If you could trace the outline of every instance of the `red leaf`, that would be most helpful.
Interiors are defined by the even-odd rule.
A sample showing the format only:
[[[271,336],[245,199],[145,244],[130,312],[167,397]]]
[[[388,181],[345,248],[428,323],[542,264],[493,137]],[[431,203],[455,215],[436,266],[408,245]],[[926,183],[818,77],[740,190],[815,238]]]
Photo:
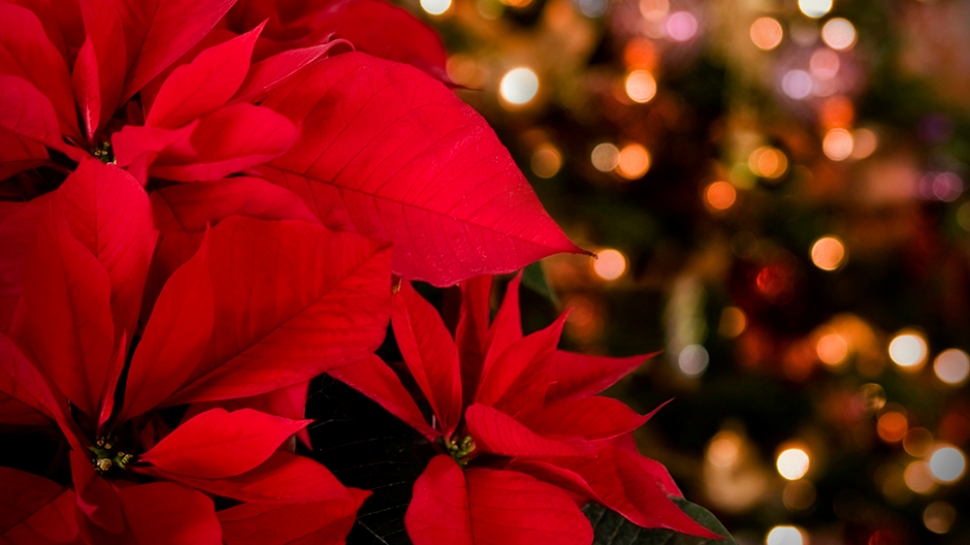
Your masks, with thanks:
[[[654,413],[641,416],[619,400],[596,396],[561,400],[545,407],[540,412],[522,416],[520,420],[536,433],[547,436],[578,436],[590,441],[609,439],[630,432],[644,424]]]
[[[202,2],[191,0],[122,0],[118,7],[126,32],[129,70],[124,88],[123,99],[127,100],[163,70],[189,50],[205,36],[228,11],[235,0],[217,0]]]
[[[184,384],[201,360],[212,333],[214,317],[214,302],[212,282],[209,275],[208,245],[205,240],[196,255],[175,272],[164,286],[132,359],[128,375],[124,406],[118,421],[139,415],[155,407]]]
[[[220,406],[229,411],[246,408],[255,410],[272,415],[300,421],[305,418],[305,410],[309,386],[309,381],[289,386],[252,397],[200,404],[191,406],[206,405]],[[312,450],[309,433],[304,428],[297,431],[296,435],[306,446]],[[293,453],[293,448],[288,450]]]
[[[557,350],[550,359],[549,370],[553,381],[547,394],[548,401],[569,397],[594,395],[604,390],[635,370],[654,354],[617,358],[579,354]]]
[[[302,127],[301,146],[259,169],[272,181],[305,197],[325,224],[394,243],[394,273],[443,287],[479,274],[511,271],[542,257],[562,251],[578,251],[542,208],[530,187],[485,121],[441,84],[409,66],[354,53],[335,56],[309,68],[269,96],[263,104],[282,113]]]
[[[20,77],[0,74],[0,126],[15,134],[54,149],[62,150],[67,147],[63,144],[56,112],[49,99],[31,83]]]
[[[376,355],[370,354],[360,361],[327,371],[332,377],[350,386],[379,404],[386,410],[412,427],[431,441],[433,441],[442,434],[427,424],[420,410],[395,373]]]
[[[543,457],[548,456],[573,456],[590,451],[592,447],[578,438],[568,442],[549,439],[539,435],[511,417],[487,406],[475,404],[466,409],[465,417],[469,430],[475,442],[476,448],[489,453],[510,457],[521,456]]]
[[[269,109],[243,103],[237,103],[219,109],[201,118],[193,130],[187,144],[175,149],[171,146],[159,154],[151,168],[151,174],[161,178],[179,181],[216,180],[280,156],[292,147],[298,136],[297,130],[289,120]]]
[[[0,467],[0,542],[13,545],[46,545],[74,543],[77,539],[78,529],[74,514],[75,496],[74,492],[58,484],[41,477],[9,468]]]
[[[351,491],[343,486],[323,465],[310,459],[285,452],[277,451],[265,462],[251,471],[230,478],[213,480],[192,477],[168,472],[155,468],[140,468],[143,473],[183,483],[211,494],[249,502],[278,505],[285,504],[298,504],[339,500],[344,501],[352,498]]]
[[[26,203],[10,203],[7,208],[0,217],[0,331],[7,331],[21,296],[22,283],[21,281],[23,265],[28,254],[33,247],[33,241],[39,225],[48,211],[53,194],[47,194]]]
[[[412,500],[405,517],[405,524],[409,536],[415,545],[436,545],[443,543],[458,545],[532,545],[536,543],[554,543],[558,545],[588,545],[594,539],[589,523],[575,504],[558,488],[517,472],[474,468],[463,473],[457,464],[447,456],[441,455],[433,459],[415,485]]]
[[[272,56],[252,65],[245,79],[236,93],[234,100],[242,102],[252,102],[263,99],[270,92],[286,82],[304,67],[327,54],[332,47],[342,42],[332,42],[296,49],[289,49]]]
[[[73,425],[67,420],[68,408],[63,396],[53,391],[50,385],[39,369],[29,362],[17,346],[5,335],[0,332],[0,391],[35,411],[35,414],[45,415],[59,422],[69,441],[73,439]],[[4,413],[0,413],[0,420],[7,421]]]
[[[122,509],[122,503],[115,488],[106,480],[97,475],[91,462],[86,455],[79,450],[72,449],[69,454],[71,469],[71,474],[75,490],[78,510],[95,525],[113,534],[121,534],[125,529],[125,521]]]
[[[114,165],[106,165],[95,159],[89,159],[81,162],[56,192],[57,204],[63,212],[73,235],[99,260],[107,272],[111,285],[111,305],[115,323],[115,334],[118,338],[125,332],[131,337],[135,332],[145,281],[157,234],[152,224],[150,204],[146,192],[134,177]]]
[[[20,136],[0,126],[0,179],[7,179],[21,172],[47,164],[50,160],[45,146],[34,141]]]
[[[264,25],[260,25],[252,31],[202,51],[192,62],[176,68],[162,85],[152,105],[145,122],[146,125],[173,129],[213,111],[224,104],[235,94],[249,70],[253,47]]]
[[[124,167],[143,183],[147,183],[148,168],[162,152],[169,149],[180,150],[187,156],[193,153],[189,140],[198,123],[193,122],[188,125],[174,130],[143,126],[127,125],[111,136],[112,146],[118,166]]]
[[[212,500],[200,492],[172,483],[159,482],[121,488],[117,492],[121,500],[129,530],[139,545],[166,545],[174,543],[182,543],[196,545],[222,545],[221,530]]]
[[[249,503],[221,511],[217,514],[222,526],[223,540],[226,545],[342,545],[354,522],[356,513],[363,501],[369,496],[370,492],[350,489],[351,499],[289,505],[270,505]]]
[[[121,23],[114,8],[115,0],[79,0],[80,7],[86,38],[75,63],[72,78],[75,94],[81,113],[89,143],[95,143],[93,137],[98,128],[106,124],[120,104],[126,66],[118,60],[126,48]]]
[[[498,358],[509,347],[523,338],[519,300],[519,288],[522,274],[521,270],[508,284],[504,298],[495,319],[489,328],[488,335],[487,353],[485,359],[484,370],[488,370]]]
[[[471,278],[460,283],[462,298],[459,320],[455,333],[455,341],[459,350],[461,365],[461,376],[463,387],[463,400],[468,401],[473,400],[480,379],[488,346],[487,332],[489,327],[490,311],[490,295],[492,283],[492,275],[484,275]]]
[[[438,427],[446,437],[450,437],[460,421],[462,405],[460,370],[457,348],[436,309],[416,292],[409,282],[403,281],[397,294],[393,297],[392,324],[396,340],[409,370],[431,406],[439,422]]]
[[[241,409],[230,413],[222,409],[212,409],[183,422],[149,451],[140,456],[139,461],[151,464],[168,472],[199,478],[218,479],[239,475],[254,468],[268,459],[282,442],[307,425],[309,421],[292,420],[269,415],[249,409]]]
[[[34,356],[33,360],[41,367],[63,393],[84,413],[96,419],[99,414],[98,405],[102,396],[114,346],[114,329],[110,305],[111,288],[108,272],[83,244],[73,237],[67,222],[55,203],[51,203],[48,214],[37,231],[33,252],[26,259],[23,269],[23,294],[24,322],[21,331],[15,332],[15,338],[24,340]]]
[[[58,50],[47,36],[39,19],[34,13],[22,7],[7,3],[0,3],[0,17],[5,23],[0,29],[0,73],[21,77],[31,83],[48,98],[57,114],[61,132],[80,140],[75,111],[74,98],[71,93],[71,81],[67,65]]]
[[[320,226],[298,221],[270,222],[232,216],[212,229],[210,274],[213,281],[216,313],[212,341],[190,384],[165,404],[247,397],[305,381],[333,367],[356,361],[376,349],[384,338],[390,307],[390,251],[353,234],[334,233]]]

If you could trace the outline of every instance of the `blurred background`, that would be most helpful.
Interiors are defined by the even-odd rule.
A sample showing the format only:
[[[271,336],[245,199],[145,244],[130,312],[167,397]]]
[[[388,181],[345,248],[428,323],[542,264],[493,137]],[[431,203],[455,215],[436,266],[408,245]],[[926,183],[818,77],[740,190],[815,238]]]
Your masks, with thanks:
[[[533,329],[547,325],[559,308],[572,307],[565,342],[570,350],[615,355],[664,351],[611,392],[643,412],[674,398],[637,436],[642,452],[667,464],[689,498],[713,510],[743,545],[970,544],[970,479],[965,456],[970,446],[970,193],[970,0],[556,0],[413,0],[406,6],[441,31],[450,53],[447,68],[460,96],[486,117],[509,148],[551,214],[577,243],[600,254],[596,262],[580,256],[556,256],[542,262],[554,303],[534,292],[524,300]]]

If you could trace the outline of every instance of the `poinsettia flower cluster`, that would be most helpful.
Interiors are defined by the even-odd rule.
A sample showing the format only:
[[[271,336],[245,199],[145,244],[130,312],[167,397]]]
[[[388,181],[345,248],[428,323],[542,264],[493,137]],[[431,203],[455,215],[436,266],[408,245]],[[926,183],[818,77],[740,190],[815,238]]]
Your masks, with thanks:
[[[609,507],[637,525],[648,528],[663,528],[714,539],[721,538],[687,516],[668,496],[683,497],[663,465],[638,453],[631,433],[654,414],[640,415],[618,400],[596,395],[641,365],[649,356],[614,358],[569,353],[556,348],[568,312],[547,328],[525,336],[521,329],[518,292],[521,275],[512,279],[493,323],[489,324],[490,275],[462,282],[462,306],[453,339],[440,315],[405,280],[393,301],[392,327],[407,370],[432,411],[430,424],[395,372],[376,356],[329,371],[331,375],[364,393],[432,441],[441,450],[416,481],[405,521],[409,537],[416,545],[497,543],[524,544],[543,542],[571,545],[588,545],[593,539],[590,523],[577,506],[593,500]]]

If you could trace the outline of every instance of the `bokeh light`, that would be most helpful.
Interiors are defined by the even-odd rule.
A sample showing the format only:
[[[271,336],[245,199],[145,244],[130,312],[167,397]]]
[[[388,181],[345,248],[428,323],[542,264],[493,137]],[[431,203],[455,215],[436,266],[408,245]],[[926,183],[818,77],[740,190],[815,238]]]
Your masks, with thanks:
[[[903,474],[904,481],[907,487],[914,492],[921,494],[927,494],[935,490],[937,486],[929,465],[926,461],[918,460],[908,464]]]
[[[926,359],[928,349],[926,342],[922,336],[917,331],[900,331],[892,340],[889,345],[888,350],[891,360],[903,369],[915,370],[922,366]]]
[[[841,67],[841,62],[838,54],[830,49],[826,48],[818,48],[812,55],[809,62],[809,65],[812,75],[821,80],[828,80],[834,78],[838,73]]]
[[[783,76],[782,83],[782,89],[785,94],[793,99],[800,100],[809,96],[812,92],[814,88],[814,81],[809,73],[802,70],[795,69],[789,71]]]
[[[695,377],[704,373],[708,366],[709,362],[709,355],[707,351],[703,346],[694,344],[688,346],[681,350],[677,358],[677,363],[678,367],[682,373],[690,377]]]
[[[788,480],[795,480],[800,479],[806,475],[810,466],[810,458],[807,452],[801,448],[793,447],[782,451],[778,456],[776,462],[776,467],[780,475]]]
[[[657,84],[655,79],[649,71],[645,70],[634,70],[627,75],[624,86],[627,96],[636,103],[646,103],[653,99],[657,91]]]
[[[639,9],[643,17],[649,21],[657,22],[660,21],[667,16],[670,7],[669,0],[640,0],[639,5]]]
[[[826,271],[834,271],[844,264],[846,256],[845,244],[837,236],[827,236],[819,239],[813,244],[810,254],[813,263],[819,268]]]
[[[903,438],[903,447],[906,453],[914,457],[921,457],[925,456],[933,445],[933,435],[929,430],[923,427],[916,427],[909,430]]]
[[[597,257],[593,262],[593,269],[596,275],[605,280],[615,280],[621,277],[627,269],[627,260],[624,254],[617,250],[613,249],[605,249],[597,252]]]
[[[922,519],[926,528],[932,532],[938,534],[945,534],[949,532],[957,518],[957,514],[956,510],[950,503],[943,501],[934,501],[928,505],[924,510]]]
[[[833,18],[826,22],[821,31],[822,38],[826,45],[836,50],[844,50],[851,49],[855,44],[857,35],[855,28],[850,21],[843,18]]]
[[[452,0],[420,0],[420,5],[423,10],[432,15],[441,15],[450,9],[452,4]]]
[[[935,375],[944,383],[952,385],[960,385],[965,382],[970,374],[970,356],[962,350],[953,348],[943,351],[938,355],[934,361],[933,367]]]
[[[595,146],[591,154],[591,162],[596,169],[602,172],[609,172],[617,167],[619,160],[619,149],[614,145],[610,143],[602,143]]]
[[[782,500],[784,504],[789,510],[798,511],[809,509],[814,503],[817,496],[817,492],[815,486],[810,482],[806,480],[797,480],[786,483],[782,493]]]
[[[737,307],[725,307],[722,311],[718,329],[719,334],[726,338],[734,338],[743,333],[747,325],[747,319],[743,310]]]
[[[749,157],[748,164],[751,171],[756,175],[764,178],[773,179],[777,179],[785,173],[788,167],[788,160],[784,153],[777,149],[771,146],[762,146],[753,151]]]
[[[708,208],[718,211],[726,210],[732,207],[736,201],[737,197],[737,192],[733,185],[724,181],[715,181],[707,186],[704,191],[704,201]]]
[[[833,0],[799,0],[798,5],[801,12],[808,17],[817,19],[828,13],[833,8]]]
[[[908,421],[905,415],[897,411],[888,411],[880,416],[877,421],[877,433],[882,440],[888,443],[895,443],[901,441],[906,435],[908,428]]]
[[[695,16],[689,12],[685,11],[671,13],[665,20],[663,25],[664,31],[672,40],[680,42],[685,42],[693,38],[696,34],[698,30],[698,22]]]
[[[793,526],[775,526],[770,530],[765,539],[766,545],[806,545],[804,532],[800,528]]]
[[[551,178],[559,172],[562,164],[562,159],[561,155],[557,149],[550,145],[543,145],[534,152],[530,162],[531,169],[538,177],[546,179]]]
[[[707,452],[707,459],[714,465],[721,468],[729,468],[733,466],[738,462],[742,444],[741,437],[735,432],[729,430],[725,430],[717,433],[710,441]]]
[[[523,67],[510,70],[501,79],[499,92],[501,97],[507,102],[514,105],[522,105],[531,101],[537,95],[539,88],[539,79],[535,72],[529,68]]]
[[[651,162],[651,158],[647,149],[641,145],[633,143],[625,146],[619,152],[617,159],[617,171],[623,178],[634,180],[642,177],[649,170]]]
[[[755,20],[750,27],[750,37],[755,46],[762,50],[766,51],[774,49],[781,43],[784,33],[781,24],[775,19],[771,17],[762,17]]]
[[[852,135],[854,144],[852,154],[853,159],[863,159],[870,156],[876,149],[878,145],[878,139],[876,135],[872,130],[865,128],[853,130]]]
[[[623,55],[624,64],[629,67],[635,69],[653,70],[656,66],[658,60],[656,48],[651,40],[641,37],[634,37],[624,46]]]
[[[820,361],[825,364],[831,366],[835,366],[844,362],[849,352],[849,348],[848,344],[843,336],[837,333],[830,333],[820,337],[816,343],[816,353]]]
[[[963,452],[956,447],[948,445],[942,445],[934,449],[928,460],[929,468],[933,478],[942,483],[952,483],[957,481],[964,475],[966,467],[966,458]]]
[[[835,161],[841,161],[846,159],[851,156],[853,149],[853,139],[851,133],[844,129],[840,128],[835,128],[830,130],[826,133],[822,143],[823,151],[827,157]]]

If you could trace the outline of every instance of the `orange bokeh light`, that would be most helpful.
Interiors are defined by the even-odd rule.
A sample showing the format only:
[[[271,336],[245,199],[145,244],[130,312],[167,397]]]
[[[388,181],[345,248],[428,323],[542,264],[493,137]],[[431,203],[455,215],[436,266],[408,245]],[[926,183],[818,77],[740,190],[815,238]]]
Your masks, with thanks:
[[[737,196],[737,192],[733,185],[724,181],[715,181],[707,186],[704,191],[704,197],[705,203],[711,210],[721,211],[729,209],[736,202]]]
[[[775,48],[781,43],[783,36],[783,30],[781,25],[776,19],[769,17],[761,17],[753,22],[750,28],[750,37],[752,41],[759,49],[767,51]]]
[[[877,422],[877,433],[882,440],[888,443],[895,443],[901,441],[905,436],[908,430],[908,421],[905,415],[899,412],[891,411],[880,416]]]

